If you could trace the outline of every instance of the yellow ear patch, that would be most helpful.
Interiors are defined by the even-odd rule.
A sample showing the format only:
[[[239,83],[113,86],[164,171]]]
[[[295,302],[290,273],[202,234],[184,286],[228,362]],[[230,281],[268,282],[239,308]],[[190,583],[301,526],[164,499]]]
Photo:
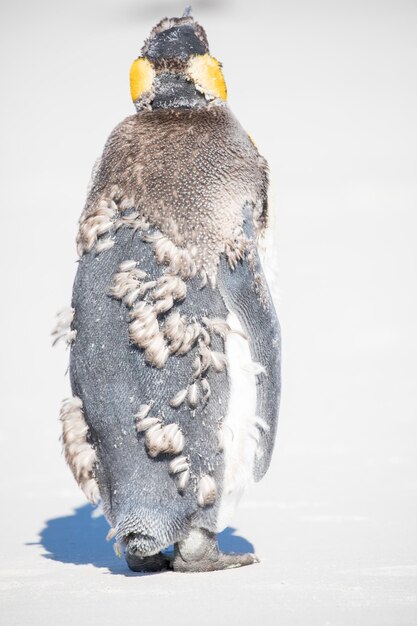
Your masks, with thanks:
[[[220,62],[209,54],[193,56],[190,60],[188,66],[188,74],[198,88],[205,94],[209,96],[216,97],[226,100],[227,96],[227,90]]]
[[[132,100],[135,101],[145,93],[151,90],[155,74],[154,68],[147,58],[137,58],[132,64],[130,71],[130,88]]]

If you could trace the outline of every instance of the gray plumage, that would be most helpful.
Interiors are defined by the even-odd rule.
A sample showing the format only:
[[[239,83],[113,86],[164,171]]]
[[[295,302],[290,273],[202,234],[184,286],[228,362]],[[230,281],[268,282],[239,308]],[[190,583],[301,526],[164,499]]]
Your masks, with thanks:
[[[152,279],[162,275],[163,269],[155,263],[151,246],[143,243],[141,229],[134,232],[121,228],[116,235],[116,244],[110,251],[96,255],[93,251],[84,255],[79,262],[72,303],[75,313],[73,328],[77,330],[77,338],[71,349],[70,375],[74,394],[83,400],[84,410],[98,459],[96,474],[106,516],[121,535],[137,532],[143,533],[141,548],[145,553],[159,550],[174,542],[185,533],[191,523],[197,526],[202,525],[212,531],[216,530],[216,506],[201,511],[197,505],[193,485],[182,495],[178,492],[175,482],[168,474],[167,466],[172,459],[171,455],[162,455],[156,460],[150,458],[143,443],[144,435],[136,435],[134,415],[142,403],[152,403],[151,415],[163,416],[165,423],[180,422],[187,443],[186,451],[195,472],[202,475],[213,470],[216,481],[221,486],[222,455],[217,452],[216,430],[226,411],[228,389],[226,372],[220,373],[208,372],[207,376],[214,398],[222,398],[222,404],[211,402],[195,411],[184,403],[177,409],[171,408],[168,401],[174,392],[187,386],[190,379],[194,350],[182,356],[171,356],[162,370],[146,365],[143,352],[129,343],[127,332],[129,317],[128,309],[121,303],[108,295],[111,278],[120,263],[126,259],[136,258]],[[181,305],[181,313],[191,319],[206,316],[225,316],[226,308],[218,291],[209,285],[200,290],[200,278],[196,276],[187,282],[187,296]],[[223,350],[221,338],[213,337],[216,349]]]

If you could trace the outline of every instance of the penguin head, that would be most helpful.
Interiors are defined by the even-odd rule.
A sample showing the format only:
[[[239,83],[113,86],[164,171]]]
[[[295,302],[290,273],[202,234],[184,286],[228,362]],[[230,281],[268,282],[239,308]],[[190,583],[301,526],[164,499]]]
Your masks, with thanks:
[[[226,100],[227,92],[220,62],[210,55],[208,42],[205,30],[194,20],[188,7],[181,18],[165,18],[153,28],[141,51],[141,56],[133,62],[130,72],[130,80],[131,96],[137,110],[166,108],[170,109],[203,107],[213,100]]]

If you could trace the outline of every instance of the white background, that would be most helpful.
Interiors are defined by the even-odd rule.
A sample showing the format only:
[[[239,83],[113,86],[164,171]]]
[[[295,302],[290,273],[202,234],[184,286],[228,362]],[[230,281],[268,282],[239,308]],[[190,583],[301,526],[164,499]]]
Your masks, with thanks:
[[[58,414],[60,400],[68,395],[67,354],[63,347],[52,353],[49,336],[56,310],[68,304],[76,265],[74,240],[91,168],[113,126],[132,112],[127,73],[152,25],[162,17],[183,12],[179,2],[117,0],[1,0],[1,269],[1,382],[0,473],[1,479],[0,618],[7,626],[26,624],[237,624],[413,626],[417,620],[416,293],[417,4],[411,0],[370,0],[194,1],[194,14],[207,30],[213,54],[223,61],[230,105],[270,162],[279,264],[279,312],[283,336],[283,396],[276,451],[268,476],[247,494],[222,545],[239,551],[253,544],[262,561],[259,566],[204,575],[165,574],[143,577],[129,574],[105,540],[105,519],[93,519],[60,454]]]

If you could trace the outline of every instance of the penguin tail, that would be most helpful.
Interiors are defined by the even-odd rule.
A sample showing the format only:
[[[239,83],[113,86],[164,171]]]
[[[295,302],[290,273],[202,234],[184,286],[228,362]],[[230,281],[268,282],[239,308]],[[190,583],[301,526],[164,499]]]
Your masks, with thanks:
[[[145,508],[141,507],[141,509],[123,517],[116,527],[116,531],[118,542],[124,546],[127,553],[143,557],[154,555],[186,536],[189,531],[190,523],[188,519],[182,516],[168,515],[166,511],[155,507]]]

